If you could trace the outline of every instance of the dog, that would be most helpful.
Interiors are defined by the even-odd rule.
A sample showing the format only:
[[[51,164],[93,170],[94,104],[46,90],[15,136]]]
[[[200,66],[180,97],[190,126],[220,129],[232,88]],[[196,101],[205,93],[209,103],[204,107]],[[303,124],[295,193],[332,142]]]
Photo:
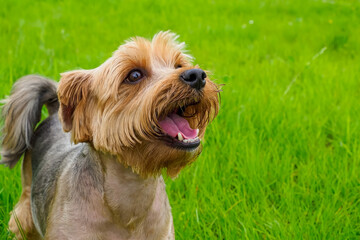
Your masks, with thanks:
[[[23,155],[22,168],[22,191],[20,199],[11,214],[9,228],[18,239],[79,239],[175,239],[173,220],[162,174],[164,168],[169,177],[175,178],[183,168],[193,162],[202,151],[201,143],[207,126],[217,115],[219,108],[219,86],[210,80],[204,70],[192,64],[192,58],[184,49],[185,44],[179,42],[176,34],[167,31],[158,33],[150,40],[139,37],[132,38],[119,47],[110,58],[97,68],[89,70],[75,70],[61,74],[61,78],[59,83],[40,76],[32,75],[26,76],[15,82],[10,95],[5,101],[2,111],[4,121],[2,145],[2,163],[12,168]],[[40,123],[43,105],[48,109],[49,117]]]

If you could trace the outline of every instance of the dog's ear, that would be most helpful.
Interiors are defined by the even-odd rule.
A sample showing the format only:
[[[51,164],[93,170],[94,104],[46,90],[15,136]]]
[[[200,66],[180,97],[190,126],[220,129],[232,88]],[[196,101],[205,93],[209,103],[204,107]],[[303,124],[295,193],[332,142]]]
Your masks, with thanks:
[[[86,111],[87,99],[89,95],[90,87],[92,79],[92,73],[88,70],[77,70],[69,72],[62,73],[58,89],[58,98],[60,102],[59,116],[62,123],[63,129],[66,132],[72,131],[72,139],[75,143],[80,142],[84,142],[90,140],[90,131],[89,127],[87,123],[86,115]]]

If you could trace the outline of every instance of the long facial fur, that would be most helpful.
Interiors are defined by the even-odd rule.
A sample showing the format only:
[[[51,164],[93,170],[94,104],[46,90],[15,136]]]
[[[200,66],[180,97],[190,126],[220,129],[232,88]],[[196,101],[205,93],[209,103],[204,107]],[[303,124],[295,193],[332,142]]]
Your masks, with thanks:
[[[168,175],[175,177],[183,167],[195,160],[201,151],[201,147],[191,152],[171,148],[159,140],[161,134],[158,121],[172,111],[181,104],[199,103],[186,108],[185,114],[192,128],[200,128],[199,137],[203,138],[207,124],[216,116],[218,109],[218,87],[207,78],[205,87],[200,91],[195,90],[180,81],[179,77],[181,73],[189,69],[198,67],[191,64],[191,57],[184,52],[184,43],[178,43],[176,34],[168,32],[160,32],[150,41],[143,38],[134,38],[122,45],[107,61],[97,68],[90,70],[78,70],[62,74],[58,92],[60,103],[60,117],[65,131],[71,131],[73,142],[90,142],[96,149],[115,156],[124,164],[131,167],[135,171],[144,177],[159,174],[162,168],[167,168]],[[133,84],[125,81],[128,74],[133,69],[141,69],[146,76],[141,82]],[[175,67],[181,64],[181,68]]]

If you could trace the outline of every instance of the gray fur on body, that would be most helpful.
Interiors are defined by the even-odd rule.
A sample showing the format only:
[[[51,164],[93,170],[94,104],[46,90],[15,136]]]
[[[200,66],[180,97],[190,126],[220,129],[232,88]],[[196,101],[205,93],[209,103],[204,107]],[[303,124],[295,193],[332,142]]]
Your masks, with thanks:
[[[82,150],[86,144],[70,145],[70,134],[63,132],[61,125],[56,114],[51,116],[40,124],[36,130],[32,142],[33,149],[31,154],[32,162],[32,171],[33,175],[32,179],[31,196],[31,209],[34,223],[39,233],[43,235],[46,231],[48,214],[50,205],[55,193],[57,178],[61,173],[68,163],[75,163]],[[79,169],[75,169],[77,172]]]

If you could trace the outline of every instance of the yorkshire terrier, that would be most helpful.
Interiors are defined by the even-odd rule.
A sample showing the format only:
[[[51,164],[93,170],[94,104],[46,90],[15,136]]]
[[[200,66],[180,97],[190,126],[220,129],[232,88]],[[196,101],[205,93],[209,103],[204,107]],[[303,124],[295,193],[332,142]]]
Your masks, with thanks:
[[[12,168],[24,154],[22,165],[22,193],[19,201],[12,212],[9,227],[18,239],[47,239],[54,240],[74,239],[78,240],[101,239],[175,239],[173,220],[162,174],[162,169],[166,169],[167,175],[172,178],[176,177],[183,168],[195,160],[201,152],[201,142],[208,124],[217,115],[219,107],[219,87],[209,79],[205,71],[198,67],[192,65],[192,57],[185,52],[183,43],[179,43],[175,34],[168,32],[159,32],[151,41],[138,37],[133,38],[118,48],[110,58],[97,68],[89,70],[77,70],[63,73],[59,83],[39,76],[32,75],[21,78],[14,84],[11,94],[5,101],[2,111],[4,122],[2,146],[2,163]],[[49,117],[39,124],[43,104],[48,108]]]

